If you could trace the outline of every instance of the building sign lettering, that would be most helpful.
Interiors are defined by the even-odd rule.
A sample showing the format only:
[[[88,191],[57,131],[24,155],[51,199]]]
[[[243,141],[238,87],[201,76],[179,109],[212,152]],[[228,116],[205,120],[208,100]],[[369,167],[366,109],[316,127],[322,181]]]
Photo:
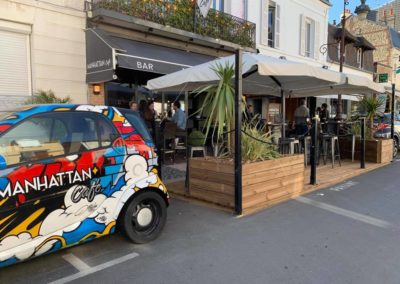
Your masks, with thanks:
[[[94,68],[106,67],[110,67],[111,65],[111,59],[99,59],[101,60],[94,61],[87,64],[87,69],[90,70]]]
[[[137,68],[139,69],[151,71],[154,71],[154,65],[150,63],[148,63],[137,61],[136,64]]]

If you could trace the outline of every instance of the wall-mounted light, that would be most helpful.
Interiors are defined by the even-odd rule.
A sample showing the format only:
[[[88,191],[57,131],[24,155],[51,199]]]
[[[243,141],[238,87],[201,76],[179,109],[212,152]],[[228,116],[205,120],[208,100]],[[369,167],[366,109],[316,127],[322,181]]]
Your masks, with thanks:
[[[95,95],[99,95],[101,92],[101,85],[99,84],[94,84],[93,87],[93,94]]]

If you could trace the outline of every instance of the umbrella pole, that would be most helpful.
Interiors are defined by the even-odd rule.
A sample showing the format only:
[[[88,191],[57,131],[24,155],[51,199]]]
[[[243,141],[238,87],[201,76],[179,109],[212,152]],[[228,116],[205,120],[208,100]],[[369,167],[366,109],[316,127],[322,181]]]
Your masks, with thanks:
[[[395,84],[392,84],[391,104],[391,138],[393,141],[394,144],[394,121],[395,103]]]
[[[241,149],[241,140],[242,118],[242,105],[241,107],[242,99],[242,50],[238,49],[235,54],[235,109],[234,107],[235,114],[235,152],[234,150],[235,155],[234,159],[235,167],[235,212],[238,216],[242,214],[242,172]]]

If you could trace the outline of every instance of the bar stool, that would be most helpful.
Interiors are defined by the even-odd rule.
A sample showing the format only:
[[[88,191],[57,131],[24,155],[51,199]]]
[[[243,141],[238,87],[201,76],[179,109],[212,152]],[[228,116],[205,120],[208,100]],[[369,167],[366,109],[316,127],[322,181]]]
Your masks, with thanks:
[[[332,168],[334,167],[335,159],[338,158],[340,167],[341,163],[340,150],[338,136],[334,135],[333,135],[326,134],[322,135],[320,144],[322,144],[322,146],[320,149],[320,154],[318,160],[319,161],[322,154],[324,165],[326,165],[326,160],[330,153],[331,156]],[[328,146],[330,151],[328,153]]]
[[[279,141],[279,143],[282,155],[283,154],[295,154],[295,152],[299,153],[300,151],[300,143],[298,139],[292,138],[280,138]],[[288,151],[285,150],[287,149]]]
[[[193,153],[196,151],[201,151],[203,153],[203,157],[207,156],[206,155],[206,147],[204,146],[190,146],[190,155],[191,159],[193,157]]]

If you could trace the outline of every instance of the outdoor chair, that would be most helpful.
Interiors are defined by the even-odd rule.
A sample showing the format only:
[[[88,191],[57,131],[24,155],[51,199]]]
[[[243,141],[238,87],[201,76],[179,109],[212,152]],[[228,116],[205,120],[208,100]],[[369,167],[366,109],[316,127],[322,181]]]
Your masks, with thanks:
[[[163,135],[163,140],[161,152],[164,161],[166,161],[166,155],[169,154],[171,155],[171,160],[174,161],[175,159],[175,145],[176,131],[177,127],[175,123],[170,122],[166,122],[165,125]]]
[[[186,158],[187,142],[187,131],[182,129],[176,128],[175,138],[175,152],[182,151],[184,151]]]

